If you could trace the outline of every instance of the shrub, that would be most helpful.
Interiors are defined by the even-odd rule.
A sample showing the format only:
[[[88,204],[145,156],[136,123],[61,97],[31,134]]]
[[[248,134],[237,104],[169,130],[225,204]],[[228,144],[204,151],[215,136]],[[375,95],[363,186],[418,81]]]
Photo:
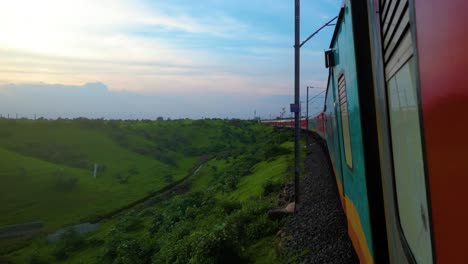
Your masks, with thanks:
[[[148,230],[149,234],[152,235],[156,234],[159,230],[164,221],[164,219],[163,215],[159,214],[160,213],[155,213],[153,217],[152,221]]]
[[[202,206],[213,202],[213,198],[206,194],[198,192],[194,193],[191,193],[174,197],[164,211],[164,217],[166,222],[173,224],[178,222],[186,217],[186,212],[187,208],[198,208]]]
[[[269,235],[273,234],[277,228],[276,223],[268,219],[266,214],[264,214],[259,217],[246,226],[245,235],[248,241],[254,241]]]
[[[26,263],[31,264],[45,264],[49,263],[45,257],[41,255],[37,252],[35,252],[33,253],[27,257],[26,262]]]
[[[95,247],[100,246],[104,244],[104,240],[96,238],[92,237],[94,238],[90,238],[86,240],[86,244],[91,247]]]
[[[171,156],[166,152],[165,151],[156,149],[156,150],[153,151],[152,156],[156,159],[170,166],[175,167],[178,165],[177,159]]]
[[[240,177],[236,174],[225,174],[224,179],[224,187],[225,191],[231,191],[235,190],[240,179]]]
[[[177,241],[177,243],[170,243],[170,242],[153,256],[153,263],[179,263],[181,264],[190,263],[190,260],[194,253],[194,248],[201,242],[205,235],[205,232],[196,231],[180,240]]]
[[[171,183],[173,180],[173,178],[174,174],[170,173],[166,174],[165,173],[164,178],[163,176],[165,182],[167,183]]]
[[[57,244],[53,250],[53,256],[58,260],[63,260],[68,258],[70,254],[76,251],[85,247],[86,245],[86,241],[75,229],[71,228],[70,227],[61,237],[61,238],[57,243]]]
[[[155,209],[149,208],[147,208],[143,210],[138,214],[140,217],[144,217],[153,216],[157,213],[153,210]],[[149,192],[150,195],[153,192]]]
[[[139,173],[139,171],[137,167],[136,166],[132,166],[128,171],[129,174],[132,175],[138,175]]]
[[[115,177],[117,181],[121,184],[125,184],[128,183],[129,176],[127,175],[123,175],[123,174],[119,172],[120,173],[116,173],[114,177]]]
[[[291,151],[288,149],[280,146],[274,145],[268,145],[265,150],[265,155],[268,159],[279,156],[289,154]]]
[[[142,227],[142,219],[132,212],[130,212],[119,219],[119,221],[116,226],[117,229],[122,232],[134,231]]]
[[[148,248],[142,243],[136,239],[129,238],[122,241],[119,244],[116,249],[116,258],[113,263],[146,263],[145,259],[151,257],[150,253],[148,257]]]
[[[55,188],[61,191],[70,191],[76,188],[78,184],[78,179],[74,177],[65,176],[63,170],[56,170],[54,173],[54,184]]]
[[[282,187],[282,184],[280,183],[269,180],[264,184],[263,189],[263,195],[266,196],[267,196],[273,193],[277,193],[281,191]]]
[[[235,212],[228,217],[226,223],[226,228],[231,235],[230,240],[239,240],[239,243],[243,243],[255,240],[263,237],[269,234],[275,230],[276,226],[275,222],[268,220],[266,213],[268,206],[267,204],[251,202],[252,203],[245,204],[242,209]]]
[[[155,251],[159,250],[158,245],[147,237],[143,237],[139,238],[135,236],[131,237],[127,236],[115,229],[109,231],[108,238],[101,253],[98,257],[98,263],[133,263],[138,264],[149,263],[151,262],[151,258]]]
[[[221,201],[220,205],[225,213],[228,215],[237,210],[241,209],[242,207],[240,203],[238,202],[226,200],[222,200],[224,201]]]
[[[241,247],[236,240],[231,239],[232,234],[224,226],[220,226],[205,236],[204,235],[203,239],[199,240],[195,247],[190,263],[242,263],[246,261],[241,257]]]
[[[98,172],[104,173],[107,169],[107,168],[106,164],[99,164],[98,167]]]

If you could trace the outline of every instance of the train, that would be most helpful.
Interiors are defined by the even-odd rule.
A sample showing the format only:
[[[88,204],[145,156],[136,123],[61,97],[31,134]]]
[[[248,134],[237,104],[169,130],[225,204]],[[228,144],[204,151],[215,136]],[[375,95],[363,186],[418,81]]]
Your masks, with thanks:
[[[468,26],[464,17],[468,12],[468,0],[345,0],[340,10],[329,48],[325,52],[325,66],[329,71],[323,110],[320,114],[301,119],[301,128],[322,138],[325,143],[333,168],[342,205],[347,218],[348,233],[361,263],[468,263],[468,211],[466,195],[468,187],[468,76],[465,72],[467,64]],[[277,126],[294,126],[293,120],[273,120],[265,122]]]

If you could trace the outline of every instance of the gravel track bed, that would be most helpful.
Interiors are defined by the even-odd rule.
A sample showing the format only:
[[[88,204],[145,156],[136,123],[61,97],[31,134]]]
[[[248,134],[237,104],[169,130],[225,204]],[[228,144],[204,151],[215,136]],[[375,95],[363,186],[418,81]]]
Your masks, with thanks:
[[[359,262],[348,235],[346,225],[346,219],[341,206],[334,176],[332,170],[330,162],[320,143],[314,138],[308,135],[310,139],[308,147],[308,154],[305,160],[305,174],[301,183],[300,198],[301,204],[297,211],[285,224],[280,232],[280,240],[283,245],[284,253],[298,257],[294,260],[289,257],[290,261],[306,263],[359,263]]]

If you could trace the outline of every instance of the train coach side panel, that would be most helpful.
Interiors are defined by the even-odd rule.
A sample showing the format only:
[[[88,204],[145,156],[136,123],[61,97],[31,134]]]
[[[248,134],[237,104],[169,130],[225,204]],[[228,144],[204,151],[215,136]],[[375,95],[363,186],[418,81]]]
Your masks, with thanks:
[[[427,0],[414,0],[417,38],[420,87],[427,169],[432,210],[433,232],[437,263],[468,263],[468,248],[466,240],[468,236],[468,229],[466,225],[468,221],[468,211],[466,207],[466,196],[468,184],[468,135],[468,80],[466,69],[468,58],[466,49],[468,45],[468,25],[466,21],[466,17],[468,10],[468,0],[449,0],[445,1]]]
[[[332,106],[336,114],[337,132],[339,136],[341,168],[345,198],[345,208],[348,221],[348,231],[359,258],[362,263],[374,263],[374,257],[370,219],[369,203],[368,199],[362,135],[361,120],[359,106],[357,74],[352,19],[351,2],[346,0],[341,19],[339,20],[331,46],[333,50],[335,59],[335,65],[330,72],[332,76],[335,98]]]

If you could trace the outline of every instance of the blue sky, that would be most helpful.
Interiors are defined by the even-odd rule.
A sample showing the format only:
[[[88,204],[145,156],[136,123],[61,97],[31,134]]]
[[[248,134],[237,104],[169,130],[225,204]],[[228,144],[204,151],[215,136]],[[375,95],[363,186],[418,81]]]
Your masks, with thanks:
[[[0,1],[0,87],[5,95],[16,96],[13,84],[30,89],[43,89],[45,101],[52,90],[43,87],[90,87],[86,83],[101,83],[109,93],[136,93],[138,98],[149,97],[167,102],[171,98],[194,98],[198,105],[186,103],[176,115],[156,107],[146,110],[150,112],[162,112],[166,115],[196,118],[204,116],[233,117],[248,117],[255,110],[265,117],[276,114],[292,100],[293,84],[293,36],[294,0],[238,0],[234,1],[208,0],[193,1],[177,0],[168,1],[86,0],[79,1],[57,0],[35,1],[34,0]],[[333,29],[329,26],[301,49],[301,90],[304,95],[306,85],[326,86],[327,72],[323,65],[323,51],[328,47]],[[308,35],[338,13],[341,0],[302,0],[301,39],[305,39]],[[26,115],[43,110],[33,102],[28,101],[28,108],[21,105],[27,103],[19,100],[14,110],[0,107],[0,112],[19,111]],[[73,115],[63,110],[62,116],[72,115],[106,116],[110,110],[96,108],[92,114],[84,110],[80,113],[79,106]],[[122,115],[135,111],[122,108]],[[92,89],[86,89],[90,96],[95,96]],[[229,104],[237,105],[229,109],[222,108]],[[48,111],[42,115],[52,115]]]

